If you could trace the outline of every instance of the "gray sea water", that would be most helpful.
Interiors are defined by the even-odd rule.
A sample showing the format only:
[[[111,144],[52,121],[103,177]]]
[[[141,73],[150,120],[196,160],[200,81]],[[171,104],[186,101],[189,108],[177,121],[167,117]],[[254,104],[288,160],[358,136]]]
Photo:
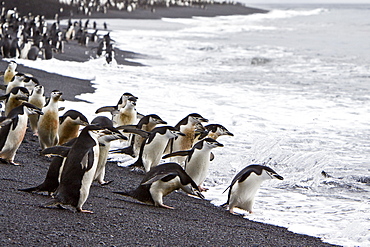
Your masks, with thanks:
[[[97,59],[84,63],[49,61],[18,61],[30,66],[81,78],[92,79],[97,90],[95,94],[84,94],[79,97],[92,103],[65,102],[66,109],[79,110],[92,119],[98,107],[114,104],[123,92],[130,92],[139,97],[137,108],[143,114],[156,113],[173,126],[189,113],[196,112],[209,119],[211,123],[220,123],[234,133],[235,137],[220,137],[219,141],[226,146],[214,150],[215,157],[205,184],[210,190],[203,194],[217,206],[226,201],[227,194],[221,194],[236,173],[246,166],[255,163],[268,165],[284,177],[283,181],[268,181],[262,184],[257,196],[253,214],[248,214],[245,218],[286,227],[292,231],[320,237],[326,242],[349,246],[370,246],[370,126],[370,5],[264,5],[270,13],[245,16],[223,16],[211,18],[196,17],[189,19],[137,20],[96,20],[99,24],[108,23],[117,48],[133,51],[145,55],[135,61],[143,62],[147,67],[128,67],[120,65],[104,65],[104,59]],[[123,166],[131,164],[134,160],[125,156],[111,156]],[[322,171],[329,175],[324,178]]]

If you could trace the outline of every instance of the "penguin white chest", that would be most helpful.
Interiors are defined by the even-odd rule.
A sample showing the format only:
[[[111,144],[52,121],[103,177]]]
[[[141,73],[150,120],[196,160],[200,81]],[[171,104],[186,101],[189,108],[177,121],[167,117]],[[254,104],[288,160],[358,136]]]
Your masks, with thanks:
[[[144,165],[146,171],[149,171],[151,167],[153,167],[159,164],[162,155],[165,149],[169,139],[166,136],[162,135],[157,135],[152,141],[151,143],[147,144],[144,148],[142,157]]]
[[[186,163],[185,168],[186,173],[193,179],[195,183],[199,186],[204,182],[208,173],[210,162],[210,151],[195,151],[192,156],[190,160]]]
[[[25,115],[18,115],[18,121],[17,125],[14,130],[13,128],[13,124],[12,124],[4,146],[2,150],[1,151],[1,157],[5,159],[13,160],[13,159],[18,148],[23,140],[24,136],[26,132],[27,126],[28,117],[24,114]]]
[[[159,180],[155,182],[151,185],[150,190],[149,190],[153,200],[156,206],[164,204],[163,203],[163,197],[169,194],[173,191],[180,188],[180,179],[179,177],[175,177],[175,178],[169,181],[165,182],[161,180]]]
[[[230,198],[230,207],[235,207],[235,206],[246,210],[250,212],[252,211],[253,203],[254,205],[254,200],[256,193],[260,187],[261,184],[263,180],[262,178],[254,173],[251,173],[249,177],[244,181],[240,183],[236,182],[231,189]]]

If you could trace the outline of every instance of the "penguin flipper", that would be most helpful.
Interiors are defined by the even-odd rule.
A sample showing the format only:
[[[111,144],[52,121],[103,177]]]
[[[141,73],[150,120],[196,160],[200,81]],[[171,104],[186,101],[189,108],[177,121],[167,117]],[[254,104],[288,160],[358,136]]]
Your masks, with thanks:
[[[67,157],[68,154],[71,149],[71,147],[61,146],[55,146],[53,147],[47,148],[42,151],[41,154],[47,156],[52,156]]]
[[[214,155],[211,151],[210,156],[210,161],[213,161],[215,156]]]
[[[115,106],[103,106],[105,107],[101,107],[96,110],[95,114],[103,112],[111,112],[111,113],[116,110],[117,110],[117,107]]]
[[[150,133],[146,131],[139,129],[136,126],[132,125],[124,125],[116,127],[116,129],[120,130],[125,133],[128,133],[140,135],[141,137],[146,138],[150,135]]]
[[[148,185],[153,183],[164,178],[165,177],[172,175],[176,175],[174,176],[180,175],[176,172],[168,172],[164,173],[161,173],[153,174],[153,176],[149,177],[146,178],[146,180],[141,182],[141,185]]]
[[[187,156],[189,155],[191,150],[185,150],[181,151],[177,151],[169,154],[164,155],[162,158],[164,159],[177,156]]]
[[[3,101],[8,99],[9,98],[9,94],[4,94],[6,95],[0,95],[0,101]],[[5,89],[4,88],[4,90],[5,90]]]
[[[0,117],[0,126],[5,126],[11,123],[12,123],[13,119],[4,117]]]

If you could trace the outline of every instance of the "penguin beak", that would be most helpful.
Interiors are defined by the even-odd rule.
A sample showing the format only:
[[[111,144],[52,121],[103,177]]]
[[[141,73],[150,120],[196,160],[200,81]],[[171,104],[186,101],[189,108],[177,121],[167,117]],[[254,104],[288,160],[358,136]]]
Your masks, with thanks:
[[[216,143],[218,147],[223,147],[225,146],[221,143],[218,142]]]
[[[24,101],[28,101],[28,96],[17,96],[16,99],[19,100]]]
[[[234,134],[228,131],[225,133],[230,136],[234,136]]]
[[[281,176],[277,174],[274,174],[273,177],[274,178],[281,180],[285,179]]]
[[[185,134],[181,132],[177,132],[176,134],[180,136],[187,136]]]

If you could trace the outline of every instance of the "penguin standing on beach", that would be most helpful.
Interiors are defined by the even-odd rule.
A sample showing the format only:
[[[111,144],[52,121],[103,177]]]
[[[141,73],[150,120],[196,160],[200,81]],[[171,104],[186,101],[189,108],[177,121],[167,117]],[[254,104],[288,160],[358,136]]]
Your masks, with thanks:
[[[137,118],[137,112],[135,107],[136,107],[137,98],[135,97],[129,97],[127,100],[126,105],[120,109],[118,113],[115,115],[114,115],[112,121],[113,119],[114,126],[130,125],[135,124],[136,124]]]
[[[235,214],[234,208],[237,207],[252,213],[252,207],[253,209],[255,195],[260,186],[263,181],[271,179],[276,179],[283,180],[283,177],[279,175],[273,170],[267,166],[259,165],[253,164],[255,165],[250,165],[241,170],[233,179],[230,186],[227,187],[224,192],[229,189],[228,198],[227,202],[221,206],[225,207],[228,206],[230,213]]]
[[[32,91],[31,95],[29,97],[28,102],[32,104],[41,109],[45,106],[46,102],[46,99],[44,93],[44,87],[41,85],[37,85]],[[38,135],[37,132],[37,125],[39,117],[39,115],[31,115],[30,117],[29,115],[29,119],[31,130],[33,131],[34,135]]]
[[[184,135],[172,140],[169,142],[165,151],[165,154],[171,153],[176,151],[189,150],[192,148],[194,142],[197,126],[197,125],[201,125],[202,122],[208,122],[208,120],[204,118],[199,114],[195,113],[192,113],[187,116],[180,121],[179,122],[175,127],[176,128],[182,133],[186,134]],[[180,157],[176,157],[176,162],[181,163],[179,164],[183,163],[184,159]]]
[[[43,182],[37,186],[24,189],[19,189],[19,191],[30,192],[28,193],[35,192],[42,192],[46,191],[50,195],[54,193],[59,185],[60,180],[66,158],[66,157],[57,156],[53,156],[51,161],[45,178]],[[78,138],[75,138],[64,144],[63,145],[63,146],[70,147],[74,144],[77,139]]]
[[[65,143],[78,136],[80,128],[80,126],[85,126],[89,125],[88,119],[81,112],[74,110],[69,110],[62,115],[64,116],[59,117],[59,121],[58,136],[59,138],[58,145],[61,145]]]
[[[48,103],[42,109],[43,115],[40,116],[37,129],[39,141],[42,150],[46,148],[54,146],[58,144],[59,139],[58,135],[59,123],[59,118],[58,113],[59,109],[58,106],[58,102],[63,93],[57,90],[51,92],[51,97]]]
[[[142,202],[156,206],[171,209],[173,209],[173,207],[168,206],[163,203],[163,197],[180,188],[189,194],[195,195],[203,199],[205,197],[199,192],[198,188],[194,182],[182,168],[181,166],[176,163],[171,162],[159,165],[151,169],[145,176],[138,187],[134,190],[122,192],[114,192],[114,193],[134,198]]]
[[[207,189],[202,187],[203,183],[207,177],[210,163],[211,160],[213,160],[214,156],[211,152],[212,148],[221,147],[224,145],[211,138],[207,138],[195,144],[191,150],[174,152],[170,154],[163,156],[163,158],[167,158],[177,156],[186,156],[185,165],[185,169],[186,173],[190,176],[197,185],[200,191],[206,191]]]
[[[7,116],[10,112],[13,109],[18,106],[22,104],[22,102],[28,101],[29,93],[27,89],[23,87],[14,87],[10,92],[10,93],[0,96],[0,100],[5,101],[5,116]]]
[[[144,168],[147,173],[151,169],[159,164],[160,160],[169,140],[181,136],[186,135],[182,133],[177,129],[171,126],[160,126],[162,127],[157,127],[152,130],[150,134],[142,144],[139,154],[138,158],[134,164],[130,165],[130,167],[135,167]]]
[[[138,123],[135,127],[138,129],[145,131],[150,132],[159,124],[167,124],[167,122],[163,121],[158,115],[154,114],[149,114],[140,119]],[[139,154],[140,148],[145,138],[139,135],[132,135],[130,140],[130,144],[129,146],[122,149],[120,149],[120,153],[123,153],[132,156],[134,159]],[[120,126],[116,128],[119,130],[121,126]]]
[[[116,106],[108,106],[100,107],[100,108],[96,110],[95,114],[97,114],[103,112],[109,112],[113,115],[117,114],[120,110],[122,108],[126,105],[127,101],[130,97],[132,97],[136,98],[137,101],[138,97],[135,96],[130,93],[126,92],[120,98]]]
[[[91,185],[93,181],[96,171],[99,158],[99,145],[98,138],[104,135],[119,134],[116,130],[109,128],[104,128],[90,124],[83,129],[73,145],[69,149],[69,147],[58,146],[45,149],[42,153],[46,155],[55,154],[66,158],[60,180],[60,183],[54,195],[54,200],[46,206],[55,206],[70,205],[76,208],[78,212],[88,213],[92,213],[92,211],[84,210],[82,208],[88,197]]]
[[[110,148],[110,142],[121,139],[126,140],[128,138],[120,134],[116,134],[114,135],[104,135],[98,138],[99,146],[99,158],[96,171],[94,178],[98,183],[102,185],[106,185],[112,182],[113,181],[104,181],[105,173],[105,169]],[[108,127],[113,128],[113,124],[111,120],[109,118],[102,116],[98,116],[92,120],[91,124],[94,125],[101,127]]]
[[[8,84],[13,78],[17,72],[16,73],[17,63],[14,61],[10,61],[7,67],[7,68],[4,73],[4,85],[8,85]]]
[[[195,143],[205,138],[211,138],[215,140],[217,140],[217,138],[224,135],[233,136],[234,136],[233,133],[232,133],[226,129],[223,125],[217,124],[209,124],[205,126],[204,125],[205,132],[197,135],[196,134]]]
[[[9,92],[13,89],[11,88],[18,87],[22,87],[26,86],[24,84],[24,79],[26,78],[24,74],[18,72],[12,79],[8,84],[6,89],[6,93],[11,93]]]
[[[21,105],[15,108],[8,114],[6,118],[12,120],[8,124],[0,128],[0,162],[7,163],[15,165],[20,165],[16,163],[14,161],[15,154],[24,138],[27,128],[28,116],[34,114],[42,114],[41,109],[38,108],[24,101]]]

